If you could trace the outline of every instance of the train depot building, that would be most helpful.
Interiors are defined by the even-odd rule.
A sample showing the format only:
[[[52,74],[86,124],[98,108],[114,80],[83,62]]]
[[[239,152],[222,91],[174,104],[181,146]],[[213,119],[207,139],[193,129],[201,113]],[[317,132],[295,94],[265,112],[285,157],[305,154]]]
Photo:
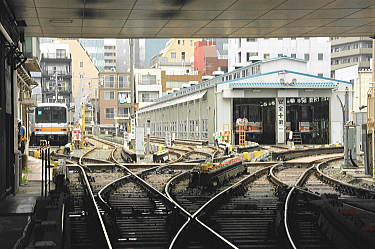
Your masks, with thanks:
[[[216,136],[225,141],[230,140],[232,144],[238,144],[239,129],[245,133],[246,141],[253,141],[262,144],[284,144],[287,140],[289,131],[293,131],[295,140],[305,144],[335,144],[343,142],[343,114],[346,97],[347,103],[351,103],[352,83],[344,81],[332,79],[309,74],[307,61],[288,57],[278,57],[257,62],[228,73],[174,92],[162,97],[150,105],[142,108],[137,112],[138,124],[145,127],[149,119],[151,135],[164,137],[168,133],[177,138],[186,138],[207,140],[213,144]],[[246,118],[247,122],[240,128],[235,121]]]

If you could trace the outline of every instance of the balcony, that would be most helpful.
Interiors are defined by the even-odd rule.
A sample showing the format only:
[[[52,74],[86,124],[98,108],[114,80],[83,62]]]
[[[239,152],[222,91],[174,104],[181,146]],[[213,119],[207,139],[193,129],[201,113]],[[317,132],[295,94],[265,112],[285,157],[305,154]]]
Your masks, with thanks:
[[[71,58],[70,53],[68,57],[68,55],[61,55],[53,53],[46,53],[48,54],[42,53],[41,56],[40,62],[58,62],[71,63]]]
[[[42,71],[42,76],[45,77],[55,77],[57,72],[57,74],[58,78],[61,77],[70,77],[68,78],[72,77],[72,76],[71,72],[61,71],[59,71],[55,72],[57,71],[52,70],[48,70],[46,71]]]

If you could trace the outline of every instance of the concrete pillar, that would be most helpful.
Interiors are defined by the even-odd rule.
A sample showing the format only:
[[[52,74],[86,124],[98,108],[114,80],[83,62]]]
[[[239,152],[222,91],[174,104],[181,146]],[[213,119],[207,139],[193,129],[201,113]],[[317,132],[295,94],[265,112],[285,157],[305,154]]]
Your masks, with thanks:
[[[372,155],[370,155],[370,160],[372,160],[373,174],[374,179],[375,177],[375,155],[374,157],[375,151],[375,128],[372,124],[372,151]],[[375,82],[375,39],[373,39],[373,51],[372,56],[373,60],[372,61],[373,65],[372,66],[372,81]],[[375,116],[374,118],[375,113],[373,112],[368,114],[372,115],[372,120],[374,120]],[[374,110],[374,106],[370,109]],[[369,104],[374,102],[368,102],[368,104]],[[372,93],[372,96],[374,96],[374,93]],[[369,111],[369,108],[366,109]],[[372,88],[374,85],[373,83]]]
[[[284,97],[279,97],[275,99],[276,103],[276,143],[279,144],[284,144],[285,142],[285,130],[286,110],[286,98]]]

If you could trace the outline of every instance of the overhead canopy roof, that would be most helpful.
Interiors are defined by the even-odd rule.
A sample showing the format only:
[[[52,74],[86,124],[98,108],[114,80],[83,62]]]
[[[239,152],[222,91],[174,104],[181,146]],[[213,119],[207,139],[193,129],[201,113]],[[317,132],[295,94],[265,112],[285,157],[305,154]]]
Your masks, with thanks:
[[[27,26],[25,32],[27,36],[60,37],[80,38],[109,37],[115,38],[142,37],[158,38],[165,37],[288,37],[311,36],[371,36],[375,34],[375,0],[6,0],[16,15],[17,20],[25,20]]]

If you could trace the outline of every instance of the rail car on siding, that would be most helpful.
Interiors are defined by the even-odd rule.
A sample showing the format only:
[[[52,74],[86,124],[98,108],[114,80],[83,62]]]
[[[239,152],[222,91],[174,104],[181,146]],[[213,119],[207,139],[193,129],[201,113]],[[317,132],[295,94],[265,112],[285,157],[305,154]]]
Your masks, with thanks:
[[[39,145],[41,140],[49,140],[51,145],[64,145],[68,143],[70,138],[70,134],[68,118],[68,109],[65,104],[55,103],[42,103],[38,104],[34,111],[34,123],[32,126],[32,130],[30,140],[30,145]]]
[[[247,170],[243,163],[243,160],[239,158],[233,158],[223,163],[215,164],[208,162],[203,163],[197,168],[193,169],[190,181],[190,187],[196,187],[200,186],[204,188],[211,188],[222,185],[227,182],[232,178],[238,175],[244,174]]]

